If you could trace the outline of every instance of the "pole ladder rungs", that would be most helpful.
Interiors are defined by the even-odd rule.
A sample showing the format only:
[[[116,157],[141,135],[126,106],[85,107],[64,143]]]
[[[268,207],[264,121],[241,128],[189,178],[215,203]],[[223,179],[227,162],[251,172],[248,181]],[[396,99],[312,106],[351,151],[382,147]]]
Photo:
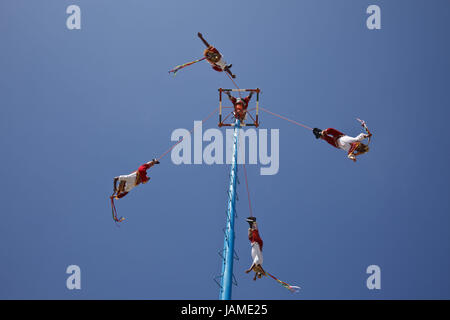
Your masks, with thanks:
[[[221,92],[254,92],[259,93],[260,91],[260,89],[259,88],[255,89],[229,89],[219,88],[218,91]]]

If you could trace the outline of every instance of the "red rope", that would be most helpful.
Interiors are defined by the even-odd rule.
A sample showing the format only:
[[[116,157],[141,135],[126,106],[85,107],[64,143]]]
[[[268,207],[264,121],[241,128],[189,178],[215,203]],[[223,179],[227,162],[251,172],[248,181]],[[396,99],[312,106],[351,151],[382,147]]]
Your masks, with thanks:
[[[184,137],[178,141],[165,152],[157,159],[158,161],[162,159],[164,157],[177,145],[183,141]],[[210,118],[217,112],[219,108],[216,108],[213,112],[204,119],[202,120],[202,124]],[[194,129],[194,128],[189,131],[191,133],[192,133]]]
[[[314,130],[308,126],[305,125],[290,119],[280,115],[267,110],[261,107],[258,107],[262,110],[268,113],[285,120],[297,125],[305,128],[310,130]]]
[[[225,72],[226,74],[233,83],[237,89],[240,90],[240,89],[239,87],[233,79],[228,73],[229,72]],[[241,92],[239,91],[238,91],[239,97],[242,98]]]
[[[243,165],[243,166],[245,178],[246,187],[247,191],[248,199],[249,206],[250,216],[253,217],[253,215],[251,203],[250,194],[248,185],[248,181],[246,167],[244,162]]]
[[[234,111],[233,111],[227,115],[222,121],[223,124],[231,115],[234,115]]]

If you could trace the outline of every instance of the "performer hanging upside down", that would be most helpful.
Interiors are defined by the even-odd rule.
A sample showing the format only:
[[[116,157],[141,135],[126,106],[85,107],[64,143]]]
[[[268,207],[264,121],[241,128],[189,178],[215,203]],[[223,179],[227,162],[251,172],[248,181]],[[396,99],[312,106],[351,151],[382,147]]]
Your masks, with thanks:
[[[250,227],[248,230],[248,237],[251,243],[252,248],[251,253],[253,261],[251,267],[244,272],[248,273],[253,270],[255,273],[253,280],[257,280],[256,279],[266,275],[266,273],[262,267],[263,259],[262,251],[263,243],[262,239],[260,237],[255,217],[250,217],[245,220],[249,223]]]
[[[251,91],[249,95],[247,97],[243,98],[236,98],[231,95],[228,91],[224,91],[228,96],[230,100],[233,104],[235,111],[235,117],[241,120],[242,121],[245,119],[247,111],[248,105],[252,97],[253,93],[253,91]]]
[[[129,193],[133,188],[142,183],[145,184],[151,179],[147,175],[147,170],[156,164],[160,163],[158,160],[154,159],[140,166],[138,170],[128,175],[122,175],[114,178],[114,191],[111,197],[112,198],[120,199]],[[117,182],[120,184],[117,187]]]
[[[223,58],[223,57],[217,49],[209,44],[203,37],[201,33],[199,31],[198,36],[202,41],[205,45],[207,47],[204,52],[204,55],[207,61],[209,62],[213,69],[219,72],[223,72],[224,71],[228,73],[228,74],[233,78],[237,77],[232,73],[230,69],[232,66],[231,64],[227,64]]]
[[[322,139],[326,141],[331,145],[339,149],[347,151],[348,158],[355,162],[357,156],[369,152],[369,146],[363,143],[361,141],[372,136],[370,133],[366,134],[362,133],[355,137],[351,137],[333,128],[329,128],[325,130],[314,128],[313,133],[317,139]]]

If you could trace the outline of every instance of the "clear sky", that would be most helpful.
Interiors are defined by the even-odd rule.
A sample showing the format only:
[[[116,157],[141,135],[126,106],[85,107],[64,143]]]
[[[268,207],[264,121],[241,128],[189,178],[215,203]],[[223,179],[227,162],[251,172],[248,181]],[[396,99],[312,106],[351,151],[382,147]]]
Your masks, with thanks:
[[[243,271],[252,263],[244,218],[249,214],[244,183],[238,186],[240,197],[236,227],[236,251],[241,259],[234,264],[238,286],[233,288],[234,299],[375,299],[450,298],[450,253],[449,146],[448,138],[450,50],[449,43],[450,2],[442,0],[392,1],[311,0],[293,1],[212,1],[62,0],[4,0],[0,2],[0,148],[1,156],[0,213],[0,299],[216,299],[220,291],[212,279],[221,272],[218,251],[222,249],[229,165],[174,165],[168,156],[148,172],[152,180],[116,203],[120,214],[128,218],[118,229],[112,221],[108,198],[112,191],[112,177],[136,170],[140,164],[160,155],[171,146],[170,135],[177,128],[189,129],[218,106],[217,87],[232,87],[230,80],[203,61],[179,72],[175,78],[166,72],[174,66],[201,57],[203,46],[195,34],[199,31],[226,56],[241,88],[262,88],[261,106],[316,128],[334,127],[353,136],[361,131],[355,117],[365,118],[374,134],[370,152],[354,164],[346,158],[345,153],[315,139],[309,131],[267,114],[261,114],[261,127],[280,129],[280,173],[261,177],[258,164],[247,166],[253,207],[264,242],[264,268],[288,283],[302,286],[302,292],[293,295],[269,278],[254,282]],[[82,290],[66,289],[66,267],[73,264],[81,266]],[[81,6],[81,30],[66,29],[66,8],[73,3]],[[381,6],[381,30],[366,29],[366,8],[373,3]],[[373,264],[381,267],[381,290],[366,289],[366,267]],[[204,124],[204,129],[216,127],[216,118]]]

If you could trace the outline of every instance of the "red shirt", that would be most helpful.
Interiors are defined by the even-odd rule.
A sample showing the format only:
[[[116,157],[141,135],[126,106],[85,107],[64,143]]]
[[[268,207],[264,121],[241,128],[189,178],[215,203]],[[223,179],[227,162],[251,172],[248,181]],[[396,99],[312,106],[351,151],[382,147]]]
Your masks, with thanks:
[[[137,171],[140,177],[142,183],[144,183],[148,181],[149,179],[147,176],[147,170],[152,166],[148,164],[144,164],[140,166]]]
[[[263,242],[259,234],[258,230],[252,230],[252,232],[250,236],[249,237],[250,242],[252,243],[257,242],[259,244],[261,252],[263,247]]]
[[[241,99],[241,100],[243,103],[244,110],[245,109],[247,109],[250,99],[250,96],[248,96],[246,97]],[[231,95],[230,99],[234,106],[235,106],[237,102],[237,98],[236,98],[232,96]]]
[[[242,99],[241,98],[242,106],[239,105],[241,104],[237,104],[237,98],[236,98],[232,96],[229,97],[234,106],[235,110],[235,114],[237,118],[238,118],[242,121],[244,120],[246,112],[249,102],[251,98],[250,95],[246,97]]]

